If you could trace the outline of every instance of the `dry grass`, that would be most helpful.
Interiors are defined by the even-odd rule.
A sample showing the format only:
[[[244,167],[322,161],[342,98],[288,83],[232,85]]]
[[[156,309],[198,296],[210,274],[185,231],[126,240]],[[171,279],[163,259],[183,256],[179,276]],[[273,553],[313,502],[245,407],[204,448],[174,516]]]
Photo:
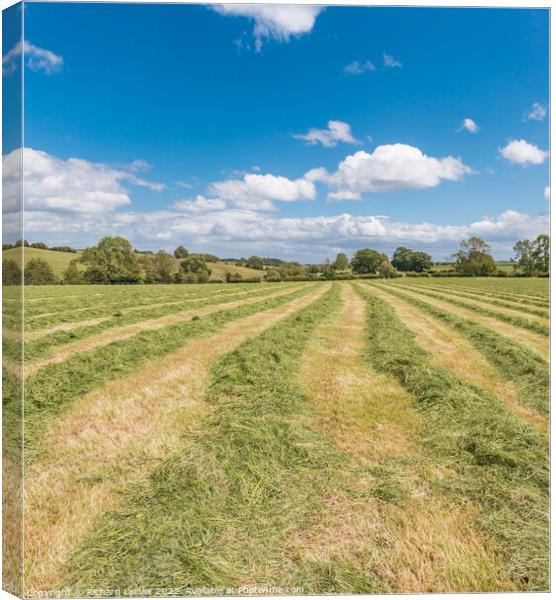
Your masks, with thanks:
[[[514,308],[504,307],[496,305],[494,309],[497,312],[511,316],[529,320],[546,325],[548,324],[548,319],[539,316],[528,314],[523,312],[522,308],[518,305]],[[460,297],[460,299],[465,301],[466,303],[490,310],[493,310],[493,305],[482,301],[478,298],[471,299],[467,297]],[[455,296],[452,294],[446,293],[442,290],[438,288],[427,287],[423,286],[424,291],[431,292],[438,294],[440,299],[445,299],[448,301]],[[419,288],[397,284],[397,287],[407,290],[414,290]]]
[[[2,461],[2,546],[3,550],[2,571],[2,577],[3,589],[15,595],[21,595],[22,571],[21,565],[22,553],[22,474],[21,465],[4,455]]]
[[[152,362],[149,367],[121,380],[111,382],[101,390],[87,395],[60,421],[52,426],[45,436],[49,443],[45,457],[26,471],[26,529],[25,533],[26,585],[28,589],[43,590],[57,588],[67,575],[65,565],[70,554],[86,537],[102,513],[118,505],[123,482],[127,485],[145,475],[161,460],[180,447],[183,428],[201,419],[210,408],[203,401],[209,368],[216,358],[234,348],[246,339],[268,328],[281,319],[307,305],[326,290],[328,286],[322,286],[315,292],[291,302],[285,306],[255,314],[229,325],[208,339],[194,340],[169,356]]]
[[[61,346],[59,350],[47,359],[27,363],[24,370],[25,376],[35,373],[41,368],[49,364],[55,364],[63,362],[74,353],[87,351],[117,341],[124,340],[146,330],[155,330],[198,316],[203,316],[223,310],[251,304],[261,301],[261,296],[211,305],[196,309],[190,309],[154,319],[146,320],[130,325],[114,327],[99,334]],[[272,291],[267,297],[279,297],[293,292],[305,286],[289,287],[278,292]]]
[[[520,404],[514,387],[510,382],[501,380],[498,374],[481,353],[464,336],[413,306],[385,292],[384,288],[375,287],[373,289],[376,295],[391,304],[395,310],[397,316],[404,325],[416,335],[416,342],[429,353],[433,364],[452,370],[460,378],[483,388],[490,390],[496,397],[504,402],[518,415],[539,430],[546,433],[548,429],[547,419]]]
[[[374,579],[378,590],[412,592],[500,589],[504,586],[493,577],[495,556],[487,541],[468,527],[475,507],[455,505],[431,489],[430,480],[443,476],[442,470],[425,466],[419,439],[421,416],[414,408],[412,397],[391,377],[371,371],[362,356],[365,348],[365,302],[355,294],[351,286],[343,285],[344,307],[341,313],[320,326],[306,348],[300,370],[300,380],[319,415],[318,426],[347,455],[344,467],[345,480],[335,494],[326,499],[326,508],[318,522],[287,542],[288,549],[299,559],[323,566],[327,563],[353,564]],[[382,473],[390,469],[396,471],[408,493],[398,502],[385,501],[376,496]]]
[[[432,305],[462,317],[467,318],[521,343],[546,360],[549,352],[549,341],[547,337],[520,328],[491,317],[487,317],[470,310],[465,309],[449,303],[426,296],[426,302]],[[395,286],[397,291],[422,300],[422,296],[415,292]]]

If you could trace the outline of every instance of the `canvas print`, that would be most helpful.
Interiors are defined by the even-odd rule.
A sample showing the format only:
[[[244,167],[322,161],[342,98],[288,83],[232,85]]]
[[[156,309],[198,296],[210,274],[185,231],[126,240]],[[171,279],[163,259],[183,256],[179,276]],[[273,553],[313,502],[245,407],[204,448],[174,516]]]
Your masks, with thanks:
[[[549,10],[540,8],[388,7],[336,5],[25,2],[6,7],[2,14],[3,150],[3,589],[21,598],[135,597],[548,591],[549,585]]]

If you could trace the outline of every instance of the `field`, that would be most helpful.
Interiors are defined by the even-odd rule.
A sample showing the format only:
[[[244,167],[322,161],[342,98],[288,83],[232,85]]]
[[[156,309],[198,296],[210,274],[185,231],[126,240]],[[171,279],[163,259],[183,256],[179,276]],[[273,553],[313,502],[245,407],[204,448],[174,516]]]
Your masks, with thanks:
[[[97,589],[148,595],[263,593],[271,586],[283,593],[523,591],[548,590],[548,279],[410,279],[351,282],[111,286],[28,286],[25,291],[25,584],[28,594],[65,588],[78,595],[94,595]],[[18,288],[4,288],[4,371],[6,395],[3,419],[12,425],[3,444],[15,465],[21,441],[18,431],[18,317],[8,315],[17,304]]]
[[[61,279],[71,260],[79,257],[79,253],[72,253],[47,250],[36,248],[26,247],[24,255],[26,265],[30,260],[38,258],[46,261],[51,266],[56,277]],[[262,271],[223,262],[210,262],[206,264],[211,271],[211,279],[216,281],[225,279],[227,273],[239,273],[243,279],[256,278],[261,278],[264,274]],[[21,252],[19,248],[11,248],[2,252],[2,258],[15,260],[19,264],[21,257]]]

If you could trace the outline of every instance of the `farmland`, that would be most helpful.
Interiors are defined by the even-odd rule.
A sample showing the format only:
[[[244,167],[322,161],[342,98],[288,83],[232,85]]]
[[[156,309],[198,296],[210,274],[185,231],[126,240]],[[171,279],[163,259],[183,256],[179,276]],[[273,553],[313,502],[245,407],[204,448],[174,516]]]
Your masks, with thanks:
[[[51,266],[55,276],[60,279],[63,277],[63,273],[68,267],[71,261],[81,256],[81,252],[70,253],[30,247],[26,247],[24,254],[24,261],[26,265],[31,259],[41,259]],[[261,271],[225,262],[208,262],[207,265],[211,271],[211,275],[210,279],[213,281],[223,281],[228,273],[232,274],[236,274],[245,279],[254,278],[260,278],[263,274]],[[21,255],[21,248],[10,248],[2,252],[3,259],[14,260],[19,263]],[[176,269],[179,262],[175,258]]]
[[[185,595],[194,591],[272,586],[309,593],[347,593],[547,590],[548,586],[548,308],[548,278],[405,278],[372,281],[112,286],[26,286],[24,314],[25,442],[25,583],[28,593],[65,588],[83,596],[90,590],[140,590],[137,595]],[[6,389],[17,390],[20,378],[17,316],[8,316],[18,301],[18,287],[4,288],[4,376]],[[7,454],[16,463],[22,437],[16,426],[5,428]],[[16,424],[20,409],[16,392],[7,398],[3,418]]]

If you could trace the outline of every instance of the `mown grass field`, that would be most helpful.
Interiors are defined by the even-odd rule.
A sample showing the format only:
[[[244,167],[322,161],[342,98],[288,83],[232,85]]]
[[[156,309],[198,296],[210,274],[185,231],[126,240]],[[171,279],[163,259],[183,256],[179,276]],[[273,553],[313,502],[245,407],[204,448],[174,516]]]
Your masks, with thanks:
[[[117,591],[146,595],[264,591],[265,586],[307,593],[525,591],[548,590],[548,279],[414,279],[349,282],[111,286],[28,286],[25,291],[25,531],[25,587],[28,594],[65,588],[80,596]],[[17,392],[20,384],[18,317],[8,315],[17,304],[18,288],[4,288],[5,449],[15,465],[22,440]]]

